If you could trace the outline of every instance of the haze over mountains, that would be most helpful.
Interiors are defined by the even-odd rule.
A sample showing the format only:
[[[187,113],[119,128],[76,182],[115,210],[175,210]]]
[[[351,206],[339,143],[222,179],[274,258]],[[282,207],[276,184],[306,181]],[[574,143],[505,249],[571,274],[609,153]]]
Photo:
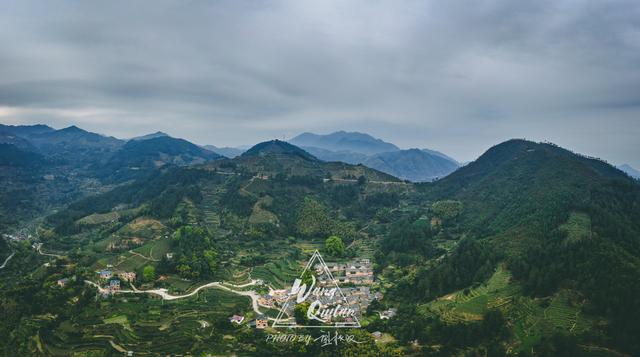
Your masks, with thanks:
[[[339,131],[330,134],[322,135],[310,133],[302,133],[289,141],[299,146],[324,161],[340,161],[355,164],[361,164],[404,179],[416,182],[429,181],[445,176],[454,171],[460,166],[455,160],[435,150],[423,149],[414,149],[402,150],[395,145],[373,137],[367,134],[356,132]]]

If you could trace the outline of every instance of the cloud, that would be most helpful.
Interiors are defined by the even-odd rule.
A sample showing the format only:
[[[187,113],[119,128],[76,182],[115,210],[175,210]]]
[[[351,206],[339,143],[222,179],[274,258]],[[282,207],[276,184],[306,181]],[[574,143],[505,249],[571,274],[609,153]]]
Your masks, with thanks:
[[[76,124],[111,135],[132,136],[160,129],[199,143],[221,145],[248,144],[273,137],[290,136],[302,131],[330,131],[342,129],[366,131],[406,147],[428,147],[442,150],[464,160],[473,159],[489,146],[514,136],[553,141],[593,155],[640,166],[638,147],[640,103],[640,4],[636,1],[545,1],[517,2],[502,0],[468,2],[448,1],[214,1],[157,1],[133,2],[11,1],[0,4],[0,108],[1,122],[43,122],[60,126]]]

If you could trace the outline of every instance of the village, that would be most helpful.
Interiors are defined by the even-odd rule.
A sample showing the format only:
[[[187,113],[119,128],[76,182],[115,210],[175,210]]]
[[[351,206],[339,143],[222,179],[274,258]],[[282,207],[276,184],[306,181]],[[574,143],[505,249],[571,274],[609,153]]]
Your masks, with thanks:
[[[360,259],[342,263],[326,263],[327,271],[331,274],[326,274],[321,263],[314,266],[315,274],[318,278],[319,286],[333,286],[338,285],[341,292],[337,297],[342,306],[353,310],[355,316],[362,316],[374,300],[382,300],[383,296],[382,292],[372,290],[375,279],[370,259]],[[269,289],[268,293],[260,295],[258,299],[258,306],[273,309],[281,309],[290,300],[294,300],[296,292],[291,289]],[[248,322],[247,326],[261,329],[269,327],[269,318],[263,314],[258,314],[256,319]],[[389,319],[396,315],[396,308],[378,312],[381,319]],[[327,296],[322,296],[317,299],[326,306],[336,306],[336,301]],[[239,315],[234,315],[229,318],[230,323],[241,325],[245,320],[245,316]],[[289,317],[293,316],[294,304],[287,304],[285,312]],[[348,317],[345,322],[353,322],[353,318]]]
[[[313,267],[313,274],[317,279],[317,287],[339,287],[339,293],[335,294],[335,300],[325,295],[318,298],[322,306],[326,308],[337,307],[348,309],[353,312],[353,317],[346,317],[342,323],[353,323],[366,313],[368,308],[374,300],[381,301],[384,295],[375,287],[375,277],[370,259],[357,259],[350,261],[337,263],[328,261],[325,265],[317,264]],[[287,301],[295,301],[297,292],[291,287],[287,289],[274,289],[267,282],[257,279],[246,285],[256,285],[268,288],[268,292],[260,294],[250,290],[246,295],[252,298],[255,312],[248,317],[240,314],[234,314],[228,318],[229,323],[259,329],[268,328],[274,319],[258,309],[279,310],[283,308],[288,319],[293,319],[295,303],[287,303]],[[130,292],[143,292],[135,288],[137,276],[136,272],[115,269],[109,265],[104,269],[95,271],[97,283],[87,282],[97,287],[102,298],[107,298],[116,294]],[[376,311],[380,319],[389,319],[396,315],[397,310],[393,308],[383,311]],[[62,278],[57,281],[57,286],[64,287],[69,283],[69,278]],[[34,248],[39,251],[41,247],[39,243],[35,243]],[[221,285],[222,281],[208,284]],[[167,253],[167,258],[171,259],[173,254]],[[129,286],[134,290],[129,290]]]

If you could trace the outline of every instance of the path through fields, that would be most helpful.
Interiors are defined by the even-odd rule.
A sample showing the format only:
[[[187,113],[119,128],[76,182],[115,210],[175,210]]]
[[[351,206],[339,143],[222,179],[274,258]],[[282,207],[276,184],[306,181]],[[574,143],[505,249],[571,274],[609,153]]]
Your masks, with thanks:
[[[8,256],[0,267],[0,269],[6,268],[5,267],[6,265],[9,261],[15,254],[15,252],[12,252],[11,255]]]
[[[211,282],[200,286],[188,293],[181,295],[173,295],[169,294],[167,289],[163,288],[146,290],[140,290],[131,285],[132,290],[116,290],[115,293],[121,294],[125,293],[142,294],[151,294],[160,296],[165,300],[174,300],[186,298],[196,295],[200,290],[208,288],[215,288],[228,291],[238,295],[246,296],[251,298],[253,310],[258,314],[262,314],[259,308],[258,300],[260,295],[254,291],[250,290],[249,291],[235,290],[223,284],[222,282],[217,281],[215,282]],[[226,284],[236,288],[243,288],[257,284],[259,280],[253,279],[248,283],[239,285],[231,284]],[[100,293],[108,293],[109,290],[101,287],[93,281],[85,280],[86,284],[96,287]],[[273,317],[268,319],[273,320]]]

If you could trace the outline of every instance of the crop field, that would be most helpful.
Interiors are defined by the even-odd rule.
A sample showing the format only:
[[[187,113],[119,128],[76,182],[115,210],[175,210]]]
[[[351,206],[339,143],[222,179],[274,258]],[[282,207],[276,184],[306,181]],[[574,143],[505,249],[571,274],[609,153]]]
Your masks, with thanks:
[[[171,243],[171,238],[162,238],[155,240],[151,241],[138,248],[132,250],[152,259],[160,260],[166,253],[170,251]]]
[[[120,213],[116,211],[105,213],[99,214],[97,213],[86,216],[78,220],[77,223],[82,224],[92,225],[99,224],[116,221],[120,217]]]
[[[292,284],[293,280],[301,274],[300,266],[295,262],[289,259],[285,259],[281,260],[277,260],[254,268],[251,274],[252,278],[257,279],[261,279],[271,284],[276,289],[284,288]]]
[[[34,338],[35,348],[44,353],[56,356],[69,355],[70,352],[86,355],[92,351],[110,351],[116,354],[119,349],[130,350],[136,354],[176,354],[188,352],[197,344],[209,341],[216,329],[241,329],[248,330],[246,326],[235,327],[226,322],[227,317],[235,313],[244,314],[250,310],[250,299],[230,293],[213,289],[208,289],[193,297],[170,302],[152,298],[120,296],[112,299],[95,301],[96,306],[87,306],[76,319],[60,323],[53,329]]]
[[[278,217],[273,213],[266,209],[272,204],[273,200],[270,196],[264,196],[258,200],[255,204],[251,215],[249,218],[249,223],[254,224],[278,224]]]
[[[566,223],[561,226],[560,225],[560,229],[567,232],[567,242],[576,242],[586,238],[591,238],[591,220],[588,214],[579,212],[572,212],[569,217]]]
[[[586,316],[581,311],[582,300],[574,291],[562,290],[553,296],[543,299],[535,299],[521,295],[521,288],[515,283],[511,281],[511,274],[501,266],[486,283],[475,288],[458,291],[440,298],[420,307],[421,313],[439,315],[444,321],[452,323],[461,323],[481,320],[483,313],[490,309],[500,309],[512,323],[518,350],[526,350],[539,341],[542,335],[548,335],[554,332],[560,332],[576,334],[586,331],[594,325],[596,319]]]

